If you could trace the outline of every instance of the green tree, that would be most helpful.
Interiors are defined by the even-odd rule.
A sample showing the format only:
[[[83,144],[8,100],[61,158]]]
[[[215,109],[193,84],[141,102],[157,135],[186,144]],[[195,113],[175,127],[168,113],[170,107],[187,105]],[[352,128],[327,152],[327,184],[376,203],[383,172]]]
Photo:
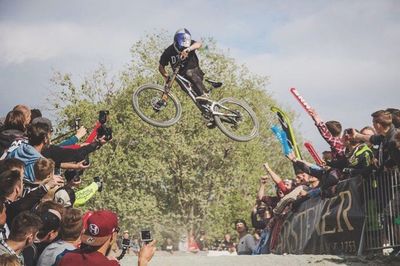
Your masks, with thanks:
[[[224,87],[213,91],[212,98],[232,97],[246,101],[256,113],[260,121],[260,136],[254,140],[246,143],[233,142],[217,129],[207,129],[199,111],[177,85],[173,91],[181,101],[183,109],[182,119],[175,126],[160,129],[149,125],[140,120],[131,107],[132,92],[141,85],[148,83],[164,83],[158,71],[158,59],[162,52],[170,43],[170,36],[165,34],[150,34],[134,44],[131,50],[132,60],[118,78],[109,77],[103,65],[93,75],[87,78],[78,86],[74,84],[70,74],[56,73],[53,82],[58,90],[49,101],[58,118],[60,132],[65,131],[73,117],[80,117],[86,126],[90,128],[97,118],[97,111],[105,109],[110,110],[114,139],[91,156],[92,167],[86,171],[85,177],[99,175],[105,179],[106,185],[104,191],[88,204],[87,208],[107,208],[116,211],[120,217],[121,226],[135,230],[145,227],[152,228],[158,237],[162,234],[169,234],[173,236],[190,229],[205,229],[211,237],[222,237],[225,232],[233,231],[232,222],[238,218],[249,218],[250,210],[255,201],[259,177],[264,174],[262,164],[266,160],[284,176],[292,175],[291,167],[282,156],[279,144],[272,135],[269,128],[275,119],[269,109],[278,103],[264,90],[268,79],[250,73],[245,66],[237,64],[234,59],[221,52],[212,38],[203,40],[204,48],[198,51],[201,67],[208,77],[224,81]]]

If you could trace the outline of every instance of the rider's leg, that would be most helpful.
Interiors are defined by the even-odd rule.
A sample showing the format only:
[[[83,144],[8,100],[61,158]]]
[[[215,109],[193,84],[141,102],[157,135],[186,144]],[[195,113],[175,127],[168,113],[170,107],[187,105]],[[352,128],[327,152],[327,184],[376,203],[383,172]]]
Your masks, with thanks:
[[[186,70],[185,75],[188,79],[188,80],[192,82],[193,88],[193,89],[197,95],[198,96],[207,96],[203,94],[205,93],[203,92],[207,91],[203,83],[203,80],[204,74],[199,67],[197,67],[195,68]]]

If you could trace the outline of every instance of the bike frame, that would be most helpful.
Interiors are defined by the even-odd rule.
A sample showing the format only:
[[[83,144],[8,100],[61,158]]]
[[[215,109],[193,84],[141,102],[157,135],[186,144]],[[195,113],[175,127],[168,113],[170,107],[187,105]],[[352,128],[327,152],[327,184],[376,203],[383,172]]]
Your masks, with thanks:
[[[172,76],[169,81],[165,84],[164,89],[164,93],[162,97],[163,100],[166,101],[168,96],[169,91],[172,89],[172,85],[176,78],[181,84],[182,84],[185,91],[189,96],[194,103],[203,114],[205,108],[206,110],[210,111],[212,116],[235,117],[237,117],[237,114],[233,113],[225,113],[214,111],[214,107],[217,106],[224,109],[229,111],[232,112],[230,109],[222,105],[218,102],[210,99],[207,101],[211,104],[208,106],[204,104],[200,104],[196,99],[195,93],[192,88],[192,83],[188,80],[178,73],[180,68],[180,66],[179,66],[175,68],[175,69]]]

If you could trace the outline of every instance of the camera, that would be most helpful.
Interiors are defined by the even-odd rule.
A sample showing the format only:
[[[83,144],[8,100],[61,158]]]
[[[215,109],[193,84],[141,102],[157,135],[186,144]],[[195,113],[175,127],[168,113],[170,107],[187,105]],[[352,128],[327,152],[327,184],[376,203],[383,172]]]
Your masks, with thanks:
[[[146,244],[150,243],[153,239],[152,238],[151,231],[149,230],[141,230],[141,241]]]
[[[75,117],[74,123],[74,127],[75,131],[79,130],[80,126],[81,119],[78,117],[76,119]]]
[[[69,169],[64,172],[64,176],[68,183],[69,181],[78,182],[82,179],[81,178],[80,176],[83,174],[83,170],[75,170]]]
[[[126,238],[122,239],[122,248],[123,250],[127,250],[129,248],[130,244],[130,239],[124,239]]]
[[[107,110],[103,110],[99,112],[99,118],[98,120],[101,125],[100,126],[97,130],[97,136],[98,138],[102,138],[104,136],[106,141],[108,141],[112,139],[112,129],[111,127],[107,127],[106,124],[108,120],[109,111]]]

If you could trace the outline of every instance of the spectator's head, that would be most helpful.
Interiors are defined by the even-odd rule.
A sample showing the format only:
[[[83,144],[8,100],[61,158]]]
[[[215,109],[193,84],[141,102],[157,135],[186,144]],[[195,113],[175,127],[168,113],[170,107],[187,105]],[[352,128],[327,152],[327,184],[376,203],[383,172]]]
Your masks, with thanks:
[[[341,133],[342,129],[340,122],[336,121],[328,121],[325,123],[328,130],[332,135],[334,137],[339,137]]]
[[[15,111],[11,111],[8,113],[4,122],[4,129],[11,129],[18,130],[24,132],[26,131],[26,126],[27,124],[25,119],[26,119],[25,115],[20,111],[16,110]]]
[[[16,170],[20,172],[22,177],[24,174],[24,167],[25,169],[24,163],[20,160],[16,158],[8,158],[0,162],[0,173],[7,170]]]
[[[0,174],[0,197],[2,197],[10,201],[15,201],[22,196],[23,188],[23,184],[21,172],[16,170],[6,170]]]
[[[70,208],[65,211],[65,213],[61,223],[61,227],[60,231],[61,239],[65,241],[76,241],[81,238],[80,237],[83,229],[82,212],[78,209],[72,208]]]
[[[61,205],[65,208],[69,208],[73,206],[75,202],[75,194],[74,190],[70,187],[69,186],[65,186],[58,189],[57,189],[54,195],[54,202],[56,202]]]
[[[32,146],[36,146],[43,145],[44,147],[49,145],[50,144],[51,132],[51,128],[47,123],[37,122],[36,123],[32,122],[32,123],[28,128],[27,133],[29,141],[29,142]],[[39,119],[38,117],[34,120]]]
[[[55,210],[61,214],[61,217],[63,217],[65,210],[65,208],[60,204],[53,201],[44,201],[46,202],[41,202],[37,207],[36,212],[40,214],[45,212],[51,209]]]
[[[4,201],[4,199],[0,197],[0,227],[2,228],[6,223],[7,214],[6,213],[6,207]]]
[[[295,174],[296,175],[295,180],[296,184],[301,185],[299,184],[303,184],[305,185],[309,183],[309,175],[306,173],[301,169],[294,164],[294,168]]]
[[[225,241],[230,242],[231,240],[231,236],[228,232],[226,235],[225,233],[224,239]]]
[[[63,207],[56,203],[46,203],[50,201],[45,201],[47,202],[42,203],[38,206],[37,213],[42,220],[43,226],[39,232],[37,236],[40,241],[45,243],[49,243],[53,241],[58,235],[60,228],[62,217],[64,211]]]
[[[294,181],[295,180],[288,179],[284,179],[283,181],[285,186],[287,190],[291,191],[293,189],[294,183],[293,185]]]
[[[117,238],[118,230],[119,232],[118,223],[118,219],[116,214],[110,211],[104,210],[96,211],[88,218],[87,223],[88,227],[85,231],[81,238],[82,244],[93,248],[99,250],[105,250],[104,255],[108,255],[110,251],[112,246]]]
[[[23,248],[27,247],[33,244],[34,241],[37,240],[37,235],[39,231],[43,225],[40,217],[33,213],[29,211],[23,211],[15,217],[11,225],[9,239],[19,243],[23,243]]]
[[[390,112],[392,116],[392,121],[393,125],[397,128],[400,128],[400,110],[398,109],[393,108],[389,108],[385,110],[389,112]]]
[[[32,122],[35,118],[39,117],[42,117],[42,114],[40,110],[38,109],[32,109],[31,112],[31,120]]]
[[[352,133],[352,129],[350,128],[343,130],[342,140],[343,144],[347,147],[352,147],[360,143],[360,141],[357,141],[355,140],[351,137]],[[360,132],[358,130],[354,130],[358,133]]]
[[[57,237],[60,230],[61,222],[64,212],[64,208],[60,205],[51,201],[47,201],[40,204],[37,209],[37,213],[42,221],[43,225],[39,232],[37,236],[40,240],[40,242],[49,243],[53,241]]]
[[[129,233],[126,229],[123,233],[123,238],[125,239],[129,239]]]
[[[322,158],[325,162],[329,162],[332,161],[332,152],[330,151],[323,151],[322,154]]]
[[[376,134],[376,132],[374,128],[369,126],[366,126],[360,130],[360,132],[361,134],[371,136]]]
[[[31,119],[31,112],[30,108],[24,105],[16,105],[13,109],[13,111],[19,111],[23,113],[25,117],[25,127],[30,123]]]
[[[34,169],[35,179],[38,181],[42,181],[53,176],[55,164],[53,160],[44,158],[41,158],[37,160],[34,165]]]
[[[243,219],[239,219],[235,221],[235,227],[236,231],[240,234],[246,232],[247,232],[248,228],[246,223]]]
[[[21,266],[20,262],[17,256],[11,254],[5,253],[1,255],[0,256],[0,266]]]
[[[389,130],[392,125],[392,117],[391,113],[384,110],[380,110],[371,114],[373,121],[372,119],[374,129],[375,129],[377,134],[381,135],[385,135],[385,133]]]

